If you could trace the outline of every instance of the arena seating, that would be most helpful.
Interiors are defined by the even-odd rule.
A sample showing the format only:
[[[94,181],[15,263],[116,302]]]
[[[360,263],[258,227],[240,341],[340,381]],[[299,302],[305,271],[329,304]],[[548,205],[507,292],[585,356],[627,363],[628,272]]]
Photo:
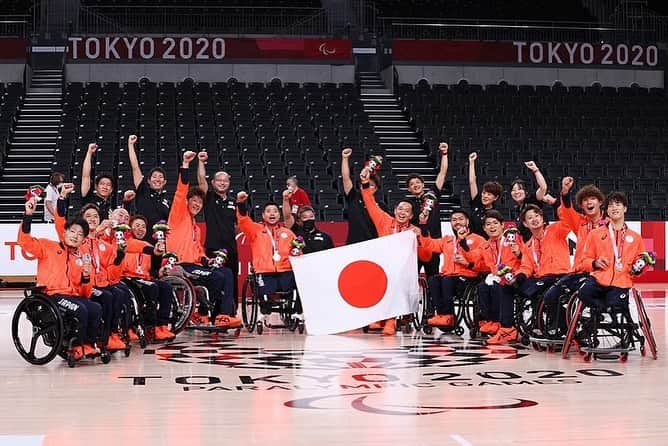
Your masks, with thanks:
[[[68,83],[64,102],[64,113],[53,169],[62,171],[78,182],[88,143],[96,140],[99,148],[94,161],[95,172],[110,171],[117,177],[119,194],[133,187],[127,152],[126,136],[135,132],[140,137],[137,148],[144,172],[158,164],[168,172],[169,188],[173,192],[181,150],[206,150],[209,154],[208,173],[221,168],[232,174],[232,188],[249,190],[255,206],[269,199],[280,200],[287,176],[296,175],[314,203],[322,219],[339,221],[344,216],[340,177],[340,148],[349,146],[354,148],[354,165],[360,165],[371,152],[379,154],[379,143],[363,109],[357,89],[353,84],[341,84],[243,83],[231,81],[227,83],[100,83]],[[387,166],[383,188],[391,198],[396,198],[398,181]],[[79,204],[75,196],[71,204],[76,208]],[[195,183],[195,168],[193,164],[192,177]]]
[[[666,191],[668,152],[668,133],[665,128],[668,117],[668,103],[663,89],[632,87],[613,88],[596,86],[582,87],[510,85],[470,85],[465,82],[455,85],[430,85],[423,81],[417,85],[400,84],[399,94],[426,146],[433,151],[441,140],[449,141],[451,149],[450,172],[448,176],[454,191],[465,204],[468,200],[467,156],[470,151],[479,151],[478,180],[497,179],[508,188],[513,178],[520,177],[530,180],[530,174],[521,162],[534,159],[545,173],[552,192],[558,192],[561,176],[574,176],[578,184],[597,183],[605,192],[617,189],[627,192],[630,199],[629,220],[662,220],[667,218]],[[512,204],[507,189],[501,201],[502,208],[507,215]]]

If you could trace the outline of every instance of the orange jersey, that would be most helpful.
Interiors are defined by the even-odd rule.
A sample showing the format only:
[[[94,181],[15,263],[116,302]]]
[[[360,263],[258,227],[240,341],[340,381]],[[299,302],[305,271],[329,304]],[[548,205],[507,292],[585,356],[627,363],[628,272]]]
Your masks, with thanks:
[[[475,250],[471,252],[470,257],[474,261],[476,270],[484,272],[489,271],[495,274],[499,269],[500,264],[510,267],[514,275],[523,274],[528,277],[531,275],[532,269],[530,256],[523,242],[518,237],[517,244],[519,245],[521,258],[512,253],[511,244],[506,241],[504,237],[494,240],[486,240]]]
[[[135,252],[126,254],[119,268],[112,268],[110,271],[110,279],[112,283],[118,283],[122,277],[128,277],[151,280],[150,272],[152,255],[141,251],[138,253]],[[140,243],[144,248],[152,246],[147,242],[134,239],[135,242]]]
[[[83,267],[83,255],[87,252],[82,249],[67,248],[63,243],[43,238],[38,239],[33,237],[28,233],[24,233],[19,227],[18,243],[22,248],[35,256],[38,261],[36,285],[45,287],[45,291],[48,295],[61,294],[73,296],[90,297],[92,286],[91,282],[83,283],[82,279]]]
[[[244,233],[251,245],[252,259],[252,264],[256,273],[272,273],[288,271],[292,269],[289,260],[289,256],[291,248],[291,243],[296,237],[293,232],[279,224],[272,227],[267,226],[266,224],[253,222],[251,218],[246,215],[241,215],[237,210],[237,220],[240,231]],[[274,253],[277,252],[280,256],[280,260],[274,260]]]
[[[633,286],[630,270],[638,255],[645,250],[641,235],[629,229],[625,226],[623,230],[618,231],[612,230],[612,237],[610,236],[611,230],[611,222],[609,224],[592,231],[587,238],[583,250],[582,267],[584,271],[589,272],[601,286],[612,286],[622,288],[629,288]],[[609,266],[604,269],[594,269],[593,262],[600,257],[608,258]],[[616,244],[621,262],[621,269],[616,266],[613,243]]]
[[[110,244],[100,239],[95,239],[87,237],[82,244],[91,257],[91,284],[95,287],[105,287],[115,283],[112,279],[118,276],[110,270],[119,266],[113,265],[117,255],[117,250]]]
[[[369,216],[375,227],[379,237],[409,230],[420,232],[417,227],[408,223],[402,224],[382,210],[376,201],[373,193],[370,188],[362,188],[361,191],[363,201]],[[423,261],[428,261],[432,256],[431,250],[418,245],[418,258]]]
[[[562,275],[567,274],[570,270],[570,254],[567,237],[571,230],[564,222],[558,221],[546,227],[542,238],[538,239],[535,235],[525,244],[527,250],[532,264],[533,276],[539,278],[549,275]]]
[[[466,242],[470,249],[469,253],[459,246],[459,241],[453,236],[448,235],[438,239],[432,239],[428,237],[420,237],[422,247],[434,253],[443,253],[443,265],[440,274],[444,276],[459,276],[472,278],[477,276],[478,273],[473,269],[468,268],[467,265],[463,265],[455,262],[453,257],[457,254],[463,255],[468,260],[474,263],[472,258],[470,252],[479,248],[485,242],[484,238],[476,234],[470,233],[465,238]]]
[[[183,183],[180,174],[178,183],[169,215],[168,220],[168,224],[170,228],[166,241],[167,250],[175,253],[181,263],[195,263],[199,264],[205,253],[202,243],[201,232],[198,226],[188,210],[187,195],[189,187],[187,183]]]
[[[568,207],[564,206],[562,201],[557,210],[557,214],[560,221],[564,222],[570,230],[576,234],[577,239],[575,255],[573,266],[571,269],[572,272],[581,272],[585,271],[581,266],[582,259],[584,252],[584,244],[590,232],[595,229],[606,223],[607,219],[604,217],[596,223],[592,223],[590,219],[574,210],[573,206]]]

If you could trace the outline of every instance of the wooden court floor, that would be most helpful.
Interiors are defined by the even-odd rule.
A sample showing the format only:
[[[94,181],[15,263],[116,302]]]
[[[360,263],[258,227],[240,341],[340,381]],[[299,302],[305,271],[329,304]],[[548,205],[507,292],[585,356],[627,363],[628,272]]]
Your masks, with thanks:
[[[9,445],[251,445],[553,445],[668,445],[668,367],[666,361],[666,330],[665,287],[652,287],[656,298],[645,300],[658,342],[658,361],[632,351],[626,364],[613,360],[586,361],[577,353],[564,360],[559,354],[534,351],[523,347],[488,347],[479,342],[437,332],[429,336],[399,334],[389,338],[359,331],[336,336],[316,337],[269,329],[261,336],[244,333],[239,337],[183,333],[169,344],[151,345],[143,352],[136,346],[128,359],[117,353],[109,364],[85,361],[72,370],[58,357],[46,366],[31,366],[18,355],[11,340],[10,321],[21,292],[3,291],[0,296],[0,408],[0,446]]]

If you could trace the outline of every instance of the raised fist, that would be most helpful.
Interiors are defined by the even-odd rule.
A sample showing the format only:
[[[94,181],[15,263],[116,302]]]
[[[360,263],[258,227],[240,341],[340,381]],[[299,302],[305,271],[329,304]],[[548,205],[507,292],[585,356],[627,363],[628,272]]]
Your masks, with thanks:
[[[65,198],[70,195],[69,194],[73,192],[76,186],[72,183],[63,183],[61,187],[60,194],[61,198]]]
[[[350,148],[344,148],[342,152],[342,158],[346,159],[350,157],[352,154],[352,149]]]
[[[535,171],[539,170],[537,166],[534,161],[528,161],[524,163],[526,167],[532,171],[533,172],[537,172]]]
[[[90,143],[88,147],[88,151],[89,153],[93,153],[97,151],[98,147],[96,143]]]
[[[130,135],[128,138],[128,143],[130,144],[134,144],[136,143],[138,138],[137,137],[136,135]]]
[[[444,142],[441,142],[439,145],[439,149],[441,156],[444,156],[448,154],[448,144]]]
[[[36,199],[35,197],[31,197],[25,204],[25,215],[33,215],[34,212],[36,208]]]
[[[202,162],[206,162],[208,159],[208,153],[205,151],[200,151],[197,155],[198,159]]]
[[[237,193],[237,203],[241,203],[245,202],[248,198],[248,194],[245,191],[241,191]]]
[[[195,152],[193,151],[185,151],[183,155],[183,162],[187,164],[188,164],[193,161],[196,156],[197,156]]]
[[[469,161],[471,162],[475,162],[477,158],[477,153],[475,152],[473,152],[469,154]]]
[[[129,190],[124,192],[123,201],[125,202],[132,201],[136,196],[136,192],[132,190]]]
[[[363,168],[360,173],[360,179],[363,185],[369,182],[369,175],[370,177],[369,169],[365,168]]]
[[[574,181],[573,177],[565,177],[563,178],[562,179],[562,195],[564,195],[568,193],[572,187],[574,183]]]

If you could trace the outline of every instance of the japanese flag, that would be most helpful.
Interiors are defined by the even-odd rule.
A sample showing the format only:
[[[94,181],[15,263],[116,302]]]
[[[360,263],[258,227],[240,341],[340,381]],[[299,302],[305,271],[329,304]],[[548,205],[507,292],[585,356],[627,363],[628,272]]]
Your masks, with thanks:
[[[290,258],[303,307],[306,327],[309,334],[333,334],[362,327],[376,321],[412,313],[417,310],[418,304],[417,242],[415,233],[410,230],[389,236],[328,250]]]

